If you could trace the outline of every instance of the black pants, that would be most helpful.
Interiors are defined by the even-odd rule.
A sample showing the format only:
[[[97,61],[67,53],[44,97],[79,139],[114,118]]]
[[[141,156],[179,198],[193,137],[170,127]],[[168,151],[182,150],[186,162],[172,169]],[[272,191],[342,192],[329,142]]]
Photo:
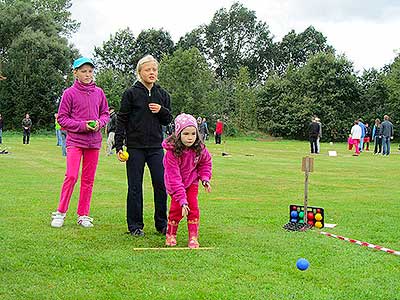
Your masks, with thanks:
[[[309,140],[310,141],[311,153],[318,153],[319,151],[317,143],[317,137],[310,137]]]
[[[132,232],[137,229],[143,229],[144,225],[143,220],[143,177],[145,164],[146,162],[150,171],[154,194],[154,204],[155,208],[154,217],[155,226],[157,231],[162,231],[163,228],[167,226],[167,195],[164,180],[164,173],[163,160],[164,152],[162,148],[140,149],[128,149],[129,158],[126,164],[127,170],[128,185],[127,206],[127,218],[128,230]]]
[[[23,132],[23,144],[29,144],[30,134],[30,129],[25,129],[24,127]]]
[[[217,144],[221,144],[221,134],[215,134],[215,143]]]
[[[374,139],[375,148],[374,146],[374,151],[375,155],[377,153],[382,153],[382,138],[376,137]]]

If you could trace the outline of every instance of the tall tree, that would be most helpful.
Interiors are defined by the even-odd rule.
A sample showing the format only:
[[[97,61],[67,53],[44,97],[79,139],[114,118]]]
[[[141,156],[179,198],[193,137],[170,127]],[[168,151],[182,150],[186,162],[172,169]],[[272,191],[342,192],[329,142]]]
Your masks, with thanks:
[[[118,70],[114,69],[101,69],[96,75],[96,84],[103,89],[107,98],[109,106],[113,106],[118,111],[122,94],[128,87],[132,85],[132,80],[128,77],[122,72]]]
[[[246,67],[252,80],[264,80],[268,74],[273,69],[274,49],[274,45],[272,40],[272,36],[266,23],[258,21],[255,12],[246,8],[241,4],[236,1],[227,11],[224,7],[216,12],[210,24],[200,26],[187,34],[178,41],[177,46],[186,49],[193,47],[197,47],[206,58],[209,64],[220,78],[234,78],[238,74],[240,67]]]
[[[239,3],[235,2],[228,11],[223,8],[216,12],[210,24],[205,27],[205,35],[206,39],[205,44],[207,57],[213,62],[215,67],[223,77],[232,78],[237,75],[240,67],[247,67],[254,80],[268,71],[271,64],[273,43],[271,34],[266,23],[258,21],[254,11],[249,10]]]
[[[77,50],[68,45],[68,40],[60,35],[70,30],[66,24],[61,24],[60,18],[56,20],[57,8],[50,12],[45,9],[45,1],[7,0],[0,2],[0,54],[2,62],[2,72],[7,78],[0,86],[0,109],[10,122],[8,128],[20,128],[20,122],[26,111],[31,113],[35,128],[51,126],[53,115],[57,108],[57,104],[66,85],[71,62],[77,54]],[[67,7],[62,5],[71,2],[59,0],[60,8],[57,12],[61,12]],[[69,20],[67,14],[65,20]]]
[[[135,70],[137,62],[145,55],[150,54],[160,61],[163,55],[172,53],[174,48],[174,44],[168,32],[161,30],[157,30],[151,29],[142,31],[136,39],[133,33],[129,28],[117,31],[115,35],[111,35],[109,40],[104,42],[103,43],[102,47],[95,47],[95,59],[99,69],[113,69],[126,74],[133,81],[135,77]]]
[[[174,43],[171,38],[170,33],[161,29],[157,30],[153,29],[147,29],[149,30],[144,30],[138,35],[135,46],[136,50],[135,57],[136,55],[136,62],[145,55],[149,54],[153,55],[159,62],[162,59],[163,55],[168,55],[173,53],[174,49]]]
[[[213,80],[213,74],[209,69],[207,63],[196,47],[189,50],[177,49],[172,55],[166,56],[161,60],[159,76],[160,80],[160,84],[170,92],[172,100],[172,107],[174,115],[184,112],[196,115],[209,116],[212,111],[213,107],[209,105],[208,94],[210,92]]]
[[[382,119],[384,114],[388,112],[389,106],[388,108],[389,92],[388,87],[385,81],[385,77],[384,73],[374,69],[365,70],[359,80],[361,91],[361,98],[359,110],[360,114],[358,115],[366,121],[370,123],[377,118]]]
[[[73,19],[70,10],[69,10],[72,6],[72,0],[31,0],[32,3],[35,10],[45,15],[48,14],[49,18],[53,20],[59,33],[68,36],[72,33],[76,32],[79,29],[80,23]]]
[[[52,116],[57,109],[57,104],[60,98],[62,91],[65,87],[65,74],[70,71],[70,63],[73,59],[73,55],[65,39],[61,39],[56,36],[49,37],[40,31],[34,31],[27,28],[14,40],[13,45],[10,49],[8,55],[8,63],[5,64],[4,71],[7,77],[0,90],[0,96],[3,100],[0,107],[2,111],[7,118],[12,120],[12,127],[19,128],[20,122],[26,113],[30,113],[35,127],[47,127],[51,124]]]
[[[250,76],[246,67],[241,67],[238,74],[234,79],[232,88],[233,90],[233,98],[234,104],[230,113],[231,116],[234,121],[235,127],[241,131],[255,130],[257,127],[256,109],[256,105],[255,88],[251,86]]]
[[[133,78],[135,73],[136,41],[135,37],[132,31],[128,28],[121,30],[117,31],[115,34],[110,36],[110,39],[104,42],[103,43],[102,47],[95,47],[94,52],[94,57],[97,65],[99,69],[112,69],[129,75],[127,76]]]
[[[394,60],[394,61],[390,66],[387,74],[384,80],[386,85],[388,89],[388,102],[386,114],[389,114],[391,118],[396,126],[396,130],[400,125],[400,53]]]
[[[329,53],[319,53],[309,59],[306,65],[300,68],[290,68],[282,78],[275,76],[268,79],[263,89],[258,94],[257,100],[258,114],[261,120],[265,122],[264,128],[271,134],[296,138],[307,138],[307,128],[312,116],[317,114],[321,119],[324,129],[323,140],[342,140],[346,138],[353,120],[359,116],[360,98],[360,89],[351,63],[344,57],[337,57]]]
[[[305,31],[299,34],[292,30],[284,36],[281,42],[276,44],[275,68],[278,74],[283,74],[287,69],[289,65],[297,67],[303,66],[310,57],[320,52],[334,53],[334,48],[327,44],[327,39],[322,33],[316,30],[313,26],[309,26]]]

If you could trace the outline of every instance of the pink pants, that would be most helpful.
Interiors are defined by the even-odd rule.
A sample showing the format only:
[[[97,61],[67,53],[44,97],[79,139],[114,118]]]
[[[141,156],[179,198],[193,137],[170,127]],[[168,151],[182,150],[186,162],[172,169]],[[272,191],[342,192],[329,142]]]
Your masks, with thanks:
[[[67,212],[74,187],[78,179],[81,160],[83,157],[80,192],[77,213],[80,216],[89,215],[92,192],[99,155],[99,149],[90,149],[75,147],[67,147],[67,165],[65,177],[62,187],[58,209],[59,212],[63,213]]]
[[[353,139],[354,143],[355,150],[355,154],[360,154],[359,145],[360,139]]]
[[[188,204],[190,211],[187,217],[188,220],[192,220],[199,219],[199,215],[198,198],[197,199],[198,193],[198,185],[190,185],[186,190],[186,192]],[[170,208],[169,215],[168,219],[171,220],[176,221],[178,224],[182,217],[182,208],[178,202],[173,198],[172,197]]]
[[[187,217],[188,225],[189,238],[193,236],[198,237],[199,218],[200,214],[198,204],[198,185],[193,184],[186,189],[187,200],[190,211]],[[179,223],[182,218],[182,208],[179,203],[172,197],[170,208],[168,220],[168,225],[167,234],[176,235]]]

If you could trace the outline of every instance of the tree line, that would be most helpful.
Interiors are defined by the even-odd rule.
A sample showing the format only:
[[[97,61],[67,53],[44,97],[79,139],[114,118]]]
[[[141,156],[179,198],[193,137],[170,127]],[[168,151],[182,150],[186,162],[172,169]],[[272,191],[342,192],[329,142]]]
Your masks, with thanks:
[[[143,31],[136,37],[129,28],[119,30],[100,46],[95,48],[93,55],[97,67],[96,83],[104,89],[110,104],[118,109],[122,92],[135,81],[135,63],[146,54],[153,54],[160,62],[160,84],[170,92],[174,116],[182,111],[207,118],[211,128],[217,118],[224,120],[228,134],[247,133],[260,131],[275,136],[301,139],[307,137],[307,127],[312,116],[317,115],[322,121],[324,131],[323,140],[343,140],[347,136],[353,120],[360,117],[369,122],[386,114],[390,115],[395,126],[399,129],[400,73],[400,56],[395,57],[392,64],[384,66],[379,70],[371,69],[356,73],[352,62],[342,55],[337,55],[333,46],[328,44],[326,37],[312,26],[299,33],[292,30],[276,43],[267,23],[259,20],[255,12],[236,2],[228,9],[222,8],[216,11],[211,21],[190,31],[174,43],[168,31],[151,28]],[[63,90],[72,83],[70,62],[80,54],[73,46],[68,44],[67,37],[78,30],[79,24],[71,18],[69,10],[72,4],[70,0],[0,0],[0,74],[8,78],[0,82],[0,111],[7,121],[7,129],[19,128],[23,114],[30,112],[35,128],[50,128]]]

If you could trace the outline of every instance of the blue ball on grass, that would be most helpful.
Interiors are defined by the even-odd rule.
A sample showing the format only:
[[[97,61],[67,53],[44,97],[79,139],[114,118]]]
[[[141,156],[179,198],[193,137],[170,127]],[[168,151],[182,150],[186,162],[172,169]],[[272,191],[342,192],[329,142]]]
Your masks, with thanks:
[[[302,258],[298,259],[296,263],[296,267],[300,270],[303,271],[307,270],[309,266],[309,262],[305,258]]]

